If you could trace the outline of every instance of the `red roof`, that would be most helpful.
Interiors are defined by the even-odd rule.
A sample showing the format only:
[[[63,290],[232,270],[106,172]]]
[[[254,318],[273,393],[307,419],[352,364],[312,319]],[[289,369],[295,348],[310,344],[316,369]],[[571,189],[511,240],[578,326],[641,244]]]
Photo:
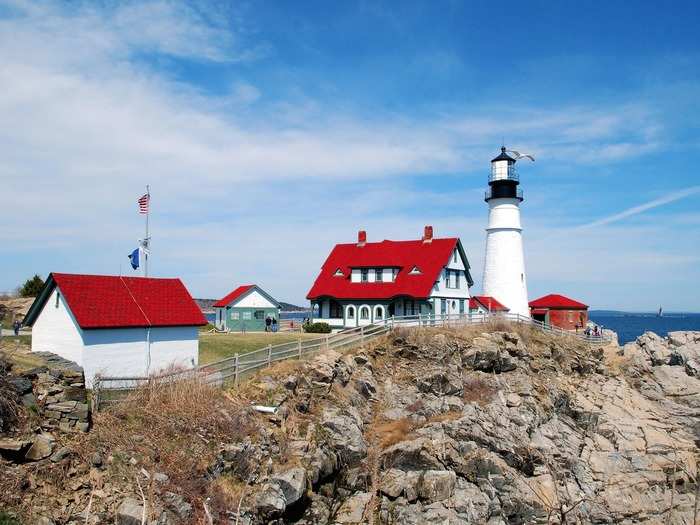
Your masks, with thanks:
[[[38,297],[27,316],[29,324],[33,324],[54,285],[57,286],[79,326],[84,329],[140,327],[199,326],[207,323],[200,309],[194,301],[180,279],[131,277],[51,273],[44,292]]]
[[[479,305],[480,305],[487,310],[492,311],[509,311],[509,309],[494,298],[490,296],[474,296],[470,298],[469,305],[469,309],[477,309]]]
[[[568,309],[586,309],[589,307],[582,303],[559,294],[550,294],[529,302],[530,308]]]
[[[326,296],[341,299],[388,299],[399,296],[406,296],[416,298],[425,298],[429,296],[435,283],[439,278],[441,270],[447,263],[459,241],[457,238],[443,238],[425,242],[421,240],[399,241],[386,240],[375,243],[367,243],[362,246],[355,244],[339,244],[335,246],[323,265],[320,273],[307,295],[307,299],[315,299]],[[359,283],[350,281],[351,268],[399,268],[395,281],[387,280],[383,282]],[[410,273],[414,267],[418,268],[420,273]],[[335,275],[338,268],[343,272],[342,276]]]
[[[213,307],[225,307],[242,295],[247,292],[251,289],[257,286],[252,284],[250,285],[243,285],[238,287],[226,296],[215,303],[214,303]]]

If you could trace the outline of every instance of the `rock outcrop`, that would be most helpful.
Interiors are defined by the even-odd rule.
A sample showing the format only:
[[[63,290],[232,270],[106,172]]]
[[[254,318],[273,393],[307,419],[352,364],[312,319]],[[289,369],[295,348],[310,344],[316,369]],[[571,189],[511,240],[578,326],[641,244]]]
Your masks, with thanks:
[[[515,325],[490,332],[478,327],[452,330],[432,329],[397,331],[384,340],[347,353],[325,352],[294,367],[284,364],[261,373],[228,398],[245,399],[246,425],[256,422],[245,435],[213,442],[200,428],[185,427],[188,437],[215,447],[190,493],[179,491],[175,477],[142,468],[138,456],[104,450],[78,463],[70,448],[20,439],[0,441],[9,453],[24,454],[35,448],[36,465],[51,464],[77,472],[71,483],[79,493],[96,495],[93,513],[123,523],[141,523],[145,507],[151,524],[207,522],[212,502],[212,487],[225,487],[231,502],[219,505],[214,523],[261,524],[399,524],[662,523],[693,525],[696,503],[700,422],[699,332],[677,332],[663,338],[647,333],[630,345],[600,348]],[[275,406],[275,413],[257,413],[249,405]],[[141,482],[150,486],[143,497],[135,492]],[[144,435],[134,435],[124,442],[144,442]],[[55,519],[56,513],[39,505],[39,510]],[[75,512],[70,519],[82,523],[86,517]],[[238,429],[242,420],[232,418],[230,429]],[[224,407],[219,408],[222,418],[231,418]],[[119,475],[103,480],[112,471]]]
[[[286,385],[294,385],[280,408],[287,417],[303,415],[304,426],[295,426],[291,420],[286,430],[290,443],[287,459],[301,465],[291,471],[259,475],[256,504],[245,511],[251,522],[344,523],[593,523],[692,523],[697,471],[700,381],[695,373],[700,333],[674,333],[663,339],[648,333],[622,350],[597,348],[524,330],[520,332],[408,333],[357,356],[327,354],[306,364]],[[306,481],[304,495],[298,482],[291,500],[279,480],[289,478]]]

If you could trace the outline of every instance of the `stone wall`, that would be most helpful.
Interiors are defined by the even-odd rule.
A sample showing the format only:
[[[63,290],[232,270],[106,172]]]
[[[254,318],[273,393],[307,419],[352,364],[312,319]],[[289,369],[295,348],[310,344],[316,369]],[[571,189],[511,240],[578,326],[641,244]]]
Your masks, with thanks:
[[[87,432],[90,427],[90,411],[85,384],[83,369],[75,363],[48,352],[36,352],[46,364],[25,372],[12,381],[22,397],[22,402],[28,409],[36,411],[41,421],[40,425],[45,430],[58,430],[62,432]]]

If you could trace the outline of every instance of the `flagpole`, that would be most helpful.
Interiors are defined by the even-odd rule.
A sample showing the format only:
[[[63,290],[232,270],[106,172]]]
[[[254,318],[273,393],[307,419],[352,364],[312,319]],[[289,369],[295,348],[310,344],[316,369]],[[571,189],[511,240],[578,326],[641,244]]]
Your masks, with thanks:
[[[150,190],[148,184],[146,187],[146,193],[148,196],[146,215],[146,232],[144,241],[144,245],[146,249],[144,251],[144,269],[145,277],[148,277],[148,258],[150,249],[149,228],[150,201]]]

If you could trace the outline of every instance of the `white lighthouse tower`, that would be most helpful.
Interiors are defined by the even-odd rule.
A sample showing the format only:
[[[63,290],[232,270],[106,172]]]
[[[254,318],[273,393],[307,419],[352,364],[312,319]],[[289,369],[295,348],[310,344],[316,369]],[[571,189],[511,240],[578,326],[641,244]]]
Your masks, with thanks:
[[[523,200],[522,190],[518,188],[519,179],[515,166],[516,160],[506,153],[506,147],[501,147],[501,154],[491,161],[491,171],[485,199],[489,206],[489,217],[487,231],[485,260],[483,278],[483,294],[492,297],[510,309],[510,312],[530,317],[522,242],[522,230],[519,205]]]

